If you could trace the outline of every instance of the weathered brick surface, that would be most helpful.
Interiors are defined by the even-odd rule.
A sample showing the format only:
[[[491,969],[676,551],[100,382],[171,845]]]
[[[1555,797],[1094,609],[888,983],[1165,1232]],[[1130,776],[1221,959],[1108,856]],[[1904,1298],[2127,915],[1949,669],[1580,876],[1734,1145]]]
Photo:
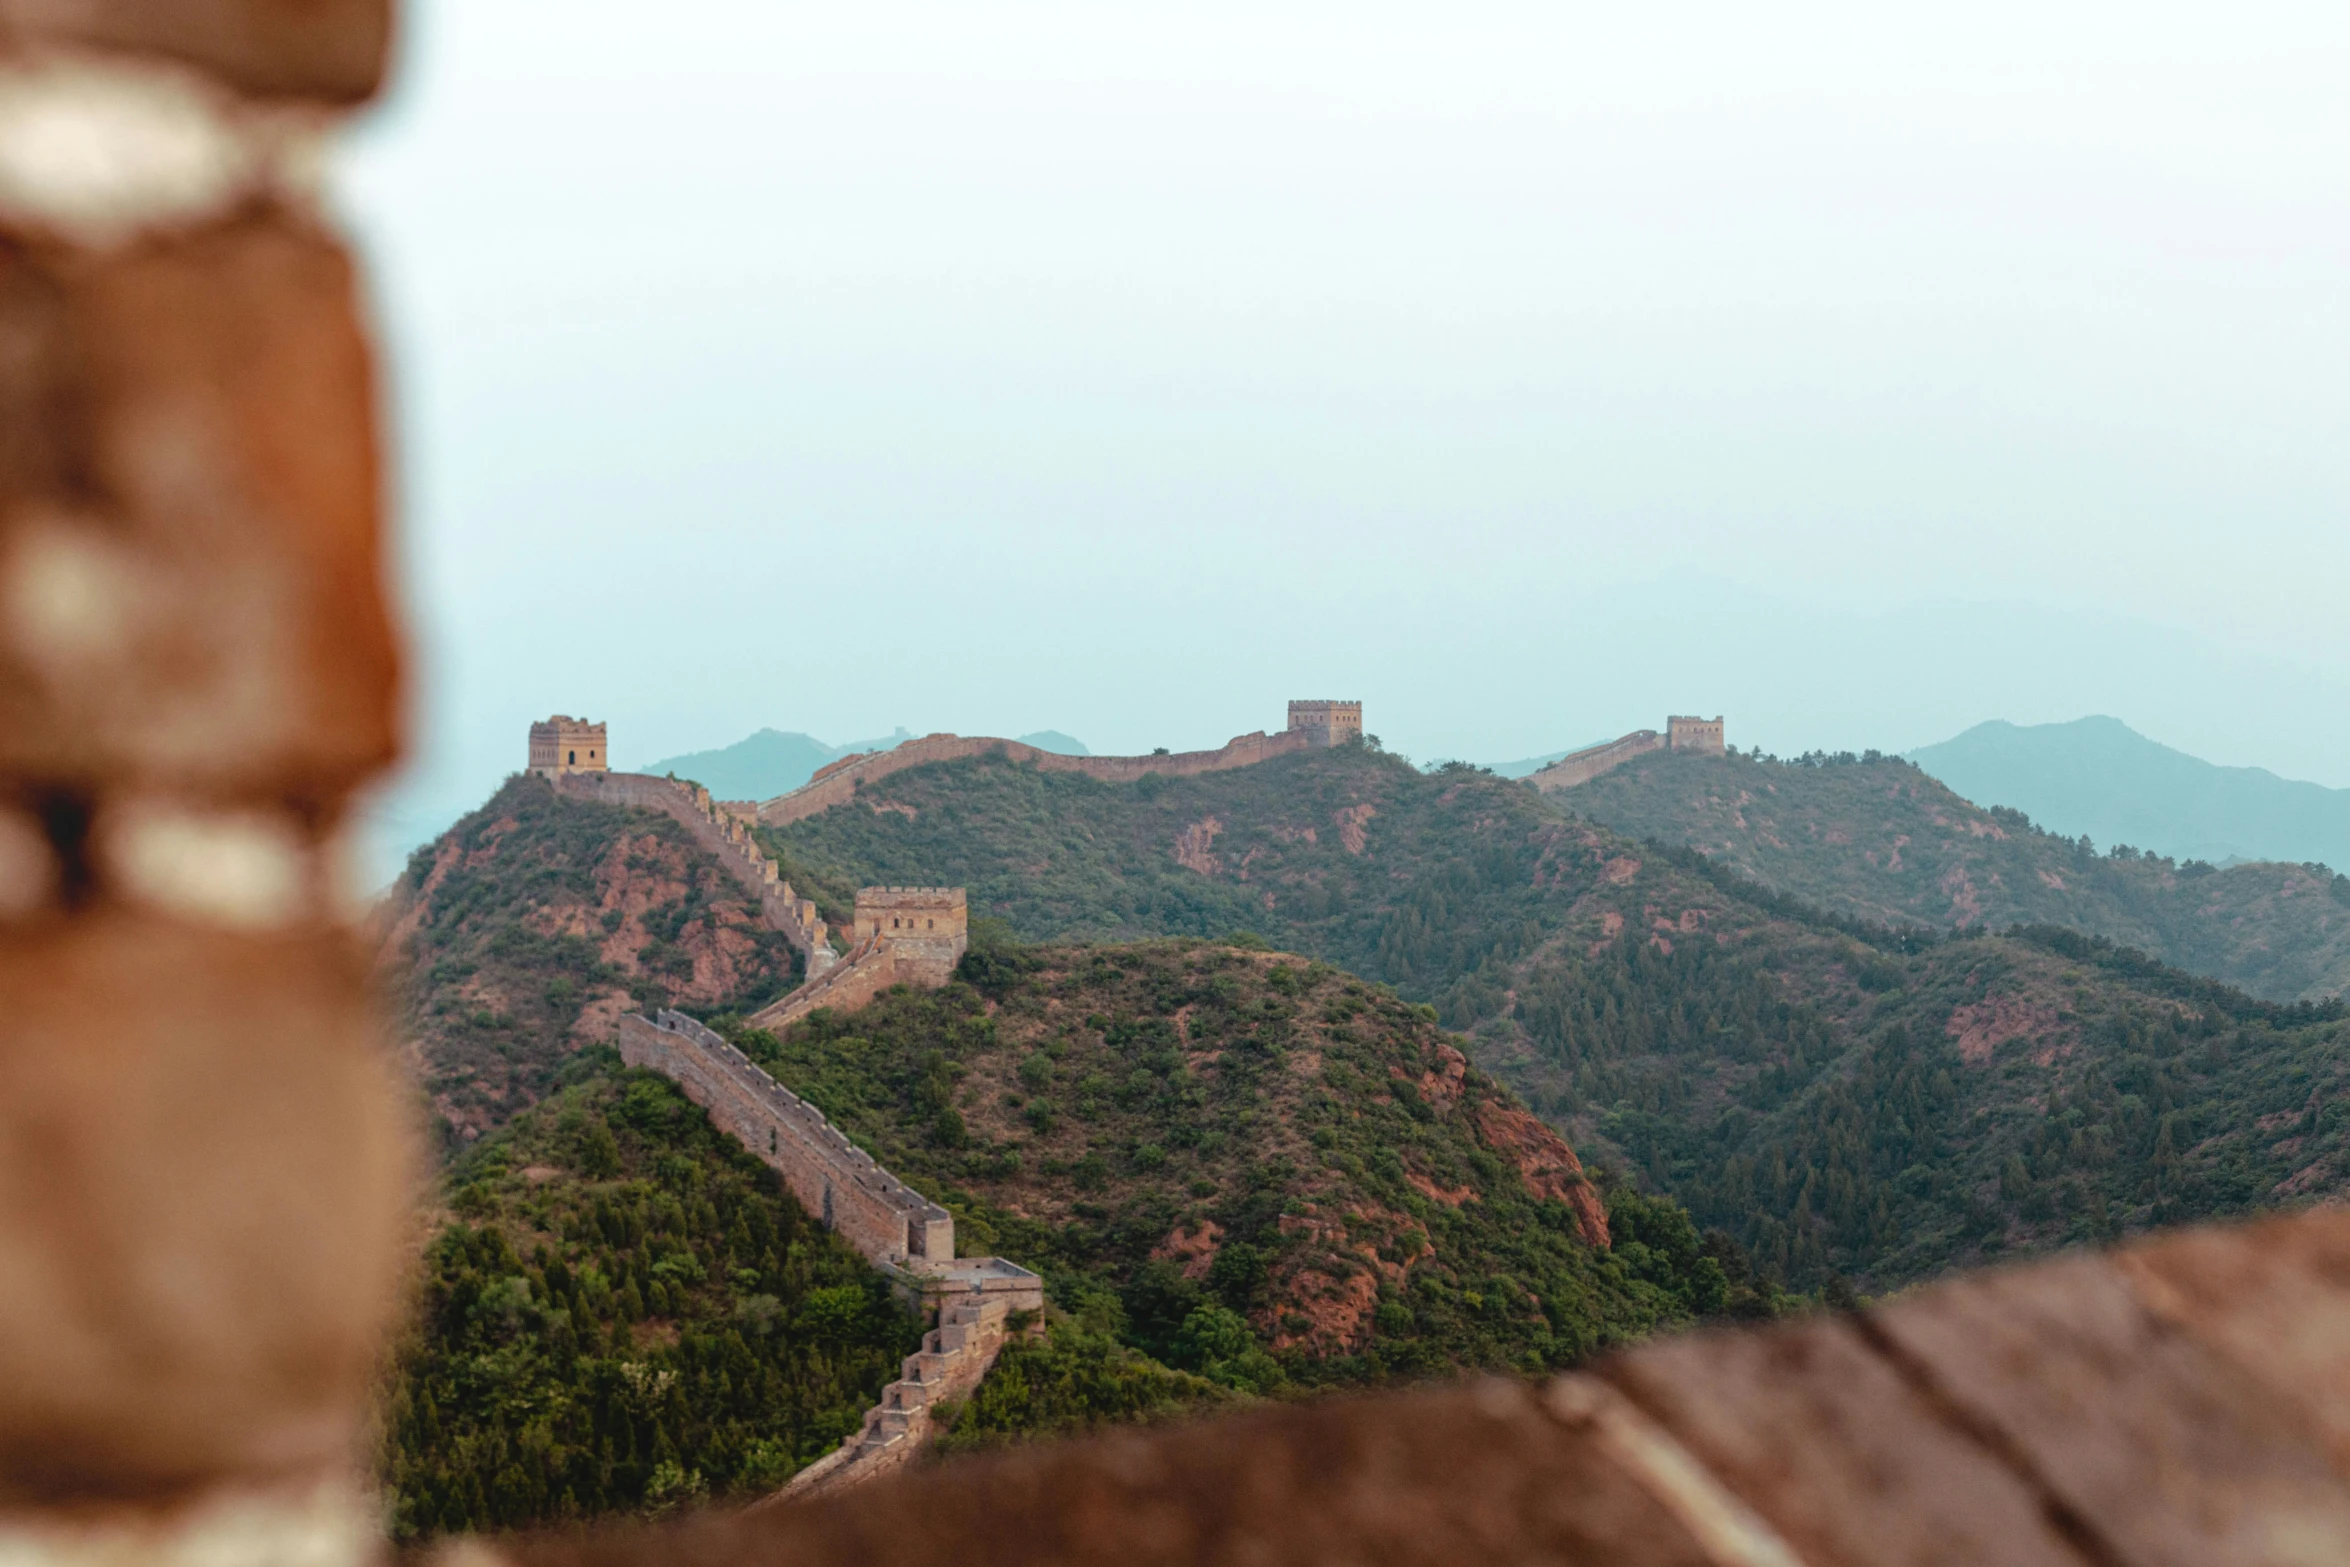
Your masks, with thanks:
[[[1662,1341],[1609,1362],[1601,1371],[1765,1518],[1814,1567],[1904,1567],[1908,1564],[1981,1562],[2017,1567],[2079,1567],[2074,1548],[2048,1521],[2039,1496],[2002,1462],[1945,1421],[1938,1411],[1844,1321],[1824,1319],[1768,1333],[1720,1333]]]
[[[2320,1213],[2237,1227],[2200,1228],[2166,1236],[2121,1254],[2116,1262],[2131,1291],[2158,1319],[2195,1340],[2251,1382],[2279,1411],[2289,1413],[2329,1453],[2337,1474],[2350,1479],[2350,1223]]]
[[[380,585],[379,486],[369,351],[355,321],[352,268],[337,244],[294,218],[258,212],[238,222],[104,256],[0,248],[0,774],[80,787],[129,784],[226,795],[272,795],[330,806],[391,759],[398,741],[395,649]]]
[[[345,1461],[394,1295],[405,1206],[403,1100],[358,1006],[361,958],[340,935],[242,937],[121,914],[98,913],[9,931],[0,949],[0,1329],[0,1499],[151,1492]]]
[[[1897,1303],[1872,1318],[1885,1349],[1946,1404],[1953,1422],[2039,1479],[2054,1503],[2117,1560],[2180,1566],[2281,1561],[2350,1561],[2350,1497],[2306,1431],[2237,1369],[2145,1311],[2110,1259],[2080,1258],[1962,1279]]]
[[[1581,1567],[1724,1567],[1642,1480],[1622,1468],[1593,1433],[1552,1418],[1526,1388],[1495,1383],[1376,1400],[1339,1399],[1153,1432],[1118,1431],[1095,1440],[905,1471],[843,1496],[654,1531],[523,1541],[511,1554],[528,1567],[662,1562],[668,1567],[747,1567],[756,1563],[821,1563],[833,1567],[963,1567],[980,1551],[993,1563],[1051,1563],[1066,1567],[1175,1567],[1179,1564],[1378,1564],[1382,1567],[1457,1567],[1464,1563],[1553,1563]]]
[[[202,68],[241,90],[257,95],[352,102],[372,95],[383,79],[391,36],[390,0],[0,0],[0,50],[77,45],[160,55]]]

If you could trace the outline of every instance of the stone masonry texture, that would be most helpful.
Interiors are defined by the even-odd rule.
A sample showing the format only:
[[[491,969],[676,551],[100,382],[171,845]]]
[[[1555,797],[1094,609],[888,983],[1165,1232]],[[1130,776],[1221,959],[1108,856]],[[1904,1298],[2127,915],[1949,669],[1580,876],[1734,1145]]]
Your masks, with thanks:
[[[350,102],[371,96],[382,81],[389,50],[392,18],[389,0],[0,0],[0,48],[76,46],[159,56],[204,69],[231,86],[260,97]]]
[[[136,781],[214,795],[292,794],[329,809],[393,758],[400,728],[394,645],[379,574],[382,546],[370,352],[356,321],[353,269],[334,239],[295,214],[260,212],[100,256],[45,248],[0,250],[0,768],[15,776],[79,788]]]
[[[336,869],[347,804],[400,750],[401,652],[386,596],[376,372],[353,261],[302,181],[307,150],[382,78],[390,22],[382,0],[0,0],[0,123],[13,127],[0,186],[0,998],[0,1556],[12,1562],[364,1560],[375,1528],[358,1478],[385,1336],[400,1311],[415,1189],[412,1110],[381,1037],[366,951]]]

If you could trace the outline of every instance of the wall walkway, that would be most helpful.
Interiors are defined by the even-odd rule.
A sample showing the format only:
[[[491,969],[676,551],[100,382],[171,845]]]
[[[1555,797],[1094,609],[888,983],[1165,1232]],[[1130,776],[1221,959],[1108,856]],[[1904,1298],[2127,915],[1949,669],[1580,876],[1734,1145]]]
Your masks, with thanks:
[[[1574,787],[1612,770],[1637,757],[1666,748],[1666,737],[1656,731],[1639,730],[1613,741],[1573,753],[1529,775],[1528,780],[1537,790],[1548,793]]]
[[[860,786],[902,770],[929,763],[997,753],[1040,770],[1077,773],[1108,782],[1133,782],[1152,772],[1167,777],[1182,777],[1248,766],[1280,756],[1317,747],[1318,741],[1310,731],[1288,730],[1270,734],[1260,731],[1238,736],[1217,750],[1136,757],[1074,757],[1046,751],[1012,740],[937,734],[910,741],[889,751],[869,753],[830,764],[800,788],[760,804],[757,819],[765,826],[780,826],[812,816],[852,799]]]
[[[900,1466],[931,1436],[929,1407],[939,1399],[969,1397],[1001,1349],[1010,1313],[1040,1311],[1044,1291],[1040,1277],[1001,1258],[955,1258],[952,1215],[890,1174],[807,1103],[784,1088],[721,1037],[681,1013],[623,1016],[619,1043],[624,1062],[666,1075],[751,1153],[778,1171],[800,1204],[936,1313],[936,1324],[853,1436],[838,1450],[800,1473],[786,1493],[838,1489]]]

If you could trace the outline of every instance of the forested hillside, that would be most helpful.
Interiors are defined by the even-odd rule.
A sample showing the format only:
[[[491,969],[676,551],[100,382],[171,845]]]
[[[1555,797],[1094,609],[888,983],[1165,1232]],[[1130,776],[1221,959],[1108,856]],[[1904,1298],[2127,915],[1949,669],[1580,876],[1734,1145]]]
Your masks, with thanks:
[[[418,855],[387,901],[382,960],[401,1003],[401,1034],[413,1075],[429,1098],[444,1147],[460,1147],[535,1102],[573,1051],[608,1038],[620,1013],[650,1005],[756,1004],[795,984],[797,957],[723,869],[667,815],[560,798],[541,780],[521,775]]]
[[[1260,1396],[1485,1368],[1535,1372],[1703,1316],[1768,1315],[1791,1305],[1670,1201],[1588,1183],[1568,1147],[1456,1050],[1424,1010],[1322,964],[1196,942],[1030,950],[983,933],[959,980],[939,992],[894,992],[854,1015],[816,1014],[781,1038],[734,1026],[737,1039],[889,1166],[955,1209],[964,1251],[1006,1255],[1046,1273],[1053,1318],[1043,1338],[1015,1342],[967,1405],[943,1411],[948,1451]],[[880,1275],[809,1219],[774,1177],[659,1075],[622,1069],[609,1046],[587,1046],[560,1070],[547,1098],[460,1154],[444,1175],[445,1206],[424,1255],[416,1315],[388,1377],[380,1464],[396,1535],[519,1526],[769,1491],[851,1431],[918,1334]]]
[[[2122,845],[2100,855],[2086,844],[2040,831],[2015,810],[1977,808],[1907,761],[1873,755],[1782,762],[1735,754],[1724,759],[1661,751],[1637,760],[1561,796],[1568,807],[1631,837],[1689,845],[1761,883],[1830,910],[1868,921],[1976,929],[2043,922],[2106,938],[2273,1000],[2338,996],[2350,982],[2350,880],[2319,866],[2263,863],[2226,867],[2175,862]]]
[[[1892,1284],[1985,1257],[2341,1191],[2348,1175],[2335,1096],[2350,1088],[2340,1009],[2273,1006],[2053,930],[2019,936],[1897,936],[1823,915],[1684,851],[1642,847],[1512,782],[1463,766],[1423,774],[1375,751],[1345,747],[1198,778],[1109,785],[984,758],[907,770],[872,785],[853,803],[764,836],[801,881],[842,897],[859,882],[954,881],[1029,939],[1258,930],[1275,942],[1385,981],[1474,1037],[1474,1053],[1566,1131],[1582,1151],[1624,1159],[1794,1283]]]
[[[572,1064],[570,1086],[469,1150],[447,1174],[448,1206],[424,1255],[414,1325],[398,1347],[385,1398],[380,1468],[395,1537],[520,1526],[772,1489],[850,1432],[920,1337],[916,1320],[855,1251],[814,1224],[774,1177],[659,1076],[620,1070],[614,1053],[598,1047]]]
[[[1677,1208],[1617,1193],[1622,1234],[1609,1247],[1609,1210],[1565,1143],[1463,1055],[1426,1012],[1324,964],[1194,941],[1024,950],[985,944],[964,963],[967,981],[936,992],[896,992],[849,1016],[818,1013],[777,1039],[738,1033],[743,1048],[906,1178],[955,1210],[961,1246],[1004,1255],[1047,1274],[1056,1299],[1081,1314],[1091,1301],[1135,1346],[1170,1364],[1251,1393],[1477,1367],[1534,1371],[1702,1314],[1771,1309],[1750,1293],[1741,1257],[1717,1241],[1710,1256]]]

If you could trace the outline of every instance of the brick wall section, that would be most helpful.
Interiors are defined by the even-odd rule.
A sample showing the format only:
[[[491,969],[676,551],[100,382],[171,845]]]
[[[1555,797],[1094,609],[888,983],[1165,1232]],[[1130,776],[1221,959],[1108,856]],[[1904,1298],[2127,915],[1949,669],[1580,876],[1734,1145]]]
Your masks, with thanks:
[[[839,959],[829,943],[828,929],[811,901],[800,896],[771,860],[758,849],[744,816],[711,799],[707,790],[673,779],[636,774],[583,772],[560,775],[549,782],[564,797],[660,811],[683,824],[701,846],[713,854],[760,904],[764,919],[801,953],[809,976],[822,977]]]
[[[862,1483],[905,1463],[932,1435],[928,1408],[935,1400],[969,1397],[1000,1352],[1009,1313],[1042,1309],[1042,1279],[999,1258],[955,1258],[952,1216],[889,1174],[804,1101],[790,1093],[720,1037],[682,1014],[663,1012],[650,1019],[632,1013],[620,1021],[620,1046],[624,1062],[667,1075],[726,1132],[780,1173],[799,1203],[935,1310],[935,1325],[855,1433],[839,1449],[801,1472],[783,1494],[801,1494]]]
[[[1612,770],[1637,757],[1663,749],[1666,744],[1665,736],[1655,731],[1640,730],[1611,742],[1576,752],[1532,774],[1528,780],[1536,789],[1546,793],[1571,788]]]
[[[866,1413],[861,1429],[832,1453],[801,1470],[770,1502],[829,1494],[873,1480],[907,1464],[934,1433],[931,1411],[941,1401],[967,1399],[977,1388],[1003,1347],[1011,1305],[1003,1299],[950,1299],[941,1306],[938,1324],[926,1334],[922,1350],[904,1360],[901,1378],[885,1387],[881,1401]]]
[[[1261,731],[1237,737],[1217,750],[1137,757],[1073,757],[1045,751],[1012,740],[937,734],[910,741],[889,751],[848,758],[829,765],[799,789],[760,804],[759,822],[772,828],[803,819],[853,799],[859,786],[913,766],[995,753],[1045,771],[1077,773],[1104,781],[1131,783],[1152,772],[1167,777],[1184,777],[1252,765],[1316,746],[1313,732],[1298,730],[1269,735]]]
[[[869,887],[858,890],[853,917],[855,939],[886,942],[892,948],[898,975],[907,982],[936,987],[947,983],[968,947],[968,913],[966,889],[938,887]]]
[[[820,1008],[846,1012],[865,1006],[895,985],[909,981],[901,974],[895,950],[887,942],[862,942],[841,961],[749,1018],[750,1026],[778,1032]]]
[[[681,1014],[665,1011],[652,1020],[632,1013],[620,1021],[620,1049],[625,1062],[667,1075],[724,1130],[780,1173],[798,1201],[877,1265],[898,1267],[953,1260],[954,1250],[952,1215],[884,1170],[829,1123],[823,1115],[777,1083],[722,1038]]]

